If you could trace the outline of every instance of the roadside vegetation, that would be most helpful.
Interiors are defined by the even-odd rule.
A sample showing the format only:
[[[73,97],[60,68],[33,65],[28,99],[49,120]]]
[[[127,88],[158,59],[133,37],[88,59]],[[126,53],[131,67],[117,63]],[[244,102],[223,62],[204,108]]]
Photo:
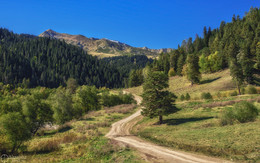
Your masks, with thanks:
[[[260,115],[259,117],[260,108],[259,87],[248,85],[250,86],[243,85],[241,92],[242,95],[239,95],[237,90],[233,85],[232,79],[229,75],[229,70],[210,74],[203,74],[201,80],[207,82],[190,86],[188,80],[183,77],[174,77],[170,78],[168,90],[178,95],[176,102],[176,107],[180,109],[177,113],[166,115],[161,125],[158,125],[158,118],[153,118],[145,117],[137,123],[132,132],[133,134],[145,139],[167,147],[198,153],[202,153],[211,156],[219,157],[235,161],[256,162],[260,160],[259,154],[260,138],[259,134]],[[140,87],[127,88],[129,92],[142,94]]]
[[[121,92],[116,92],[110,93],[110,89],[102,88],[98,89],[93,86],[78,86],[74,79],[67,80],[67,87],[60,87],[56,89],[52,89],[41,87],[30,89],[19,87],[13,88],[9,85],[5,85],[1,84],[0,91],[0,154],[13,155],[11,156],[26,158],[26,162],[39,162],[62,161],[68,160],[72,161],[83,160],[89,162],[96,161],[109,162],[113,161],[118,162],[129,161],[138,162],[137,155],[127,147],[123,145],[107,139],[103,136],[109,131],[110,126],[113,122],[117,121],[135,111],[136,107],[136,103],[131,94],[124,94]]]
[[[57,126],[50,128],[47,127],[42,129],[39,134],[29,141],[26,142],[27,150],[21,155],[26,158],[25,162],[144,162],[137,153],[125,145],[109,139],[104,136],[110,129],[111,124],[131,114],[136,111],[136,104],[124,104],[112,107],[105,107],[104,109],[97,111],[92,111],[86,114],[79,119],[70,121],[62,125]]]

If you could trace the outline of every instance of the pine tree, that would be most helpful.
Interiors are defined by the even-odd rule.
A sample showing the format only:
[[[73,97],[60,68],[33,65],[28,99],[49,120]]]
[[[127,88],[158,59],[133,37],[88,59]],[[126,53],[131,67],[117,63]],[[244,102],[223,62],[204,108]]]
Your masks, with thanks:
[[[177,64],[177,75],[181,76],[182,75],[182,71],[184,63],[184,57],[182,53],[178,59]]]
[[[201,75],[199,69],[199,63],[198,65],[199,60],[198,56],[197,56],[194,54],[190,55],[189,55],[187,59],[187,73],[186,71],[187,78],[190,82],[191,80],[191,85],[193,85],[195,83],[199,83],[201,78]]]
[[[147,116],[151,118],[158,116],[159,116],[159,124],[162,124],[163,120],[163,115],[167,115],[169,114],[177,111],[177,109],[173,103],[175,100],[176,96],[170,92],[165,90],[165,89],[169,87],[168,82],[169,78],[168,77],[165,73],[157,71],[153,71],[155,72],[150,72],[150,73],[146,79],[143,86],[143,95],[142,93],[143,100],[142,104],[144,107],[142,113],[145,116]]]
[[[259,71],[260,69],[260,42],[257,43],[256,52],[256,66]]]
[[[251,84],[253,80],[253,63],[250,58],[248,53],[249,53],[248,49],[246,48],[241,50],[240,50],[237,56],[238,60],[238,61],[241,66],[245,81],[249,84]]]
[[[229,54],[228,54],[230,58],[229,69],[230,67],[230,74],[232,77],[232,78],[236,84],[239,94],[241,95],[241,93],[240,88],[244,81],[244,77],[242,69],[242,67],[237,60],[236,54],[238,53],[238,49],[236,45],[233,43],[231,43],[229,47]]]
[[[189,93],[186,93],[185,99],[188,101],[190,100],[190,96]]]

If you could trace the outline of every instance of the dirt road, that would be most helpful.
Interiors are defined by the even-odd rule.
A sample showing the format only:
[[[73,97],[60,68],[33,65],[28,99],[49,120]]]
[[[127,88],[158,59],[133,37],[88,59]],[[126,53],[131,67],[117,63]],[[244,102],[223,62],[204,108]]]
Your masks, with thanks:
[[[188,153],[187,152],[179,151],[172,150],[146,141],[139,138],[130,134],[130,132],[132,128],[138,121],[141,117],[141,110],[138,110],[137,112],[126,118],[112,124],[112,127],[110,131],[106,136],[107,137],[125,144],[138,150],[144,159],[149,162],[165,162],[186,163],[208,163],[225,162],[229,162],[222,160],[218,159],[200,155]],[[141,103],[142,99],[140,96],[134,95],[137,102],[139,104]]]

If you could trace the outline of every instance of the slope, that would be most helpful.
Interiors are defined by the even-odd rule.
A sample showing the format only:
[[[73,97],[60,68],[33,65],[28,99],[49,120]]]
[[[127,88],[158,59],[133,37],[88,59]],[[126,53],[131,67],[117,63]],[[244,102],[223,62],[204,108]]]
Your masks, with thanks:
[[[165,52],[169,52],[173,49],[168,48],[166,49],[148,49],[147,47],[139,48],[133,47],[124,43],[122,43],[118,41],[111,40],[103,38],[104,39],[99,39],[91,37],[89,38],[82,35],[74,35],[56,32],[50,29],[48,29],[39,35],[39,37],[48,37],[63,40],[68,43],[71,44],[76,45],[80,47],[84,50],[88,52],[90,54],[96,56],[106,57],[122,55],[140,55],[155,56],[160,53]]]

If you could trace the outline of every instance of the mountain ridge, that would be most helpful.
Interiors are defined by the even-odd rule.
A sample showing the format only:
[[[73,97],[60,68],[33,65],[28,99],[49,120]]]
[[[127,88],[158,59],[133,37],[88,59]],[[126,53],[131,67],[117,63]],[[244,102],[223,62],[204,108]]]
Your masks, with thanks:
[[[112,54],[116,56],[121,55],[144,55],[156,57],[158,54],[172,51],[173,49],[169,48],[155,49],[150,49],[146,47],[133,47],[127,44],[120,42],[121,41],[112,40],[105,38],[100,39],[91,37],[87,37],[79,34],[78,35],[74,35],[65,33],[60,33],[55,31],[51,29],[48,29],[39,35],[39,37],[48,37],[63,40],[67,43],[79,46],[81,48],[89,53],[89,54],[94,53],[99,53]]]

